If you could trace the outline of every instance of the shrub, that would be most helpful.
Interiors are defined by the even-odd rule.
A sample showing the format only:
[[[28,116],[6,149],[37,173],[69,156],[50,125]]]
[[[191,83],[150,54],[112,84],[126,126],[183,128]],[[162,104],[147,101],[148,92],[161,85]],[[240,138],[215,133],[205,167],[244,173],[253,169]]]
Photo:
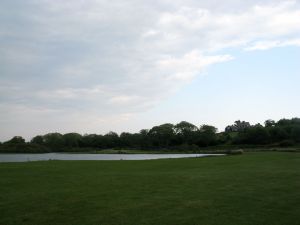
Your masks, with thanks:
[[[280,141],[279,146],[283,147],[287,147],[295,145],[295,142],[292,140],[285,140],[281,142]]]
[[[227,154],[232,155],[239,155],[244,153],[245,152],[241,149],[236,149],[238,150],[229,150],[227,153]]]

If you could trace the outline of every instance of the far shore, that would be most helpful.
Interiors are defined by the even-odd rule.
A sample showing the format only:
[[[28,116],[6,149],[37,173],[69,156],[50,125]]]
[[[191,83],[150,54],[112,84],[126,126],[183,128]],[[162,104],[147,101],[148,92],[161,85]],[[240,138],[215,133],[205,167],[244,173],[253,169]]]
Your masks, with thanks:
[[[236,148],[211,148],[196,150],[171,150],[167,149],[153,150],[129,149],[64,149],[57,151],[39,152],[21,151],[13,152],[15,151],[0,152],[0,154],[26,154],[26,153],[30,154],[57,153],[80,154],[241,154],[244,152],[300,152],[300,147],[284,147],[286,148],[280,147],[260,147],[254,148],[256,147],[246,148]]]

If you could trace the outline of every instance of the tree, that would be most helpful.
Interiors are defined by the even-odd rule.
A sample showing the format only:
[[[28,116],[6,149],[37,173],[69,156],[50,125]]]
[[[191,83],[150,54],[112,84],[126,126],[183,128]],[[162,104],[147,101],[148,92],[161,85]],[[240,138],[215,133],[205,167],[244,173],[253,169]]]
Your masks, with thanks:
[[[68,133],[63,135],[64,145],[67,147],[80,147],[81,144],[82,146],[82,136],[80,134],[76,133]]]
[[[136,134],[132,134],[127,132],[122,132],[120,135],[119,140],[120,138],[120,145],[123,147],[133,147],[137,145],[138,145],[138,141],[137,136]]]
[[[291,134],[291,138],[296,142],[300,143],[300,125],[296,126],[295,125],[292,129]]]
[[[238,132],[242,131],[247,128],[251,126],[249,122],[237,120],[238,121],[235,121],[233,125],[230,125],[225,128],[225,132]]]
[[[63,135],[59,133],[49,133],[43,136],[43,137],[45,145],[57,151],[58,150],[64,146],[64,142]]]
[[[249,127],[250,127],[250,123],[249,122],[237,120],[236,122],[235,120],[235,126],[236,126],[238,131],[241,131]]]
[[[289,137],[288,133],[281,127],[277,126],[270,126],[272,127],[267,127],[268,133],[269,131],[270,137],[272,142],[278,142],[288,139]]]
[[[262,125],[258,124],[256,125],[246,129],[242,132],[239,133],[238,138],[238,142],[244,144],[255,144],[253,145],[260,144],[266,144],[270,142],[270,135],[267,129],[265,129]]]
[[[213,126],[207,125],[201,125],[199,131],[198,130],[197,141],[197,145],[201,146],[202,147],[210,146],[211,145],[215,145],[217,142],[217,136],[216,134],[217,130],[218,129]]]
[[[167,147],[171,144],[174,137],[175,132],[174,131],[174,125],[169,123],[168,123],[157,126],[155,126],[149,131],[149,135],[151,138],[152,144],[155,146],[163,147]]]
[[[147,129],[144,129],[140,130],[140,131],[138,135],[139,135],[139,145],[143,148],[148,148],[151,144],[151,137],[149,135],[149,130]]]
[[[276,124],[274,120],[269,119],[265,121],[265,127],[272,127],[276,125],[274,124]]]
[[[190,123],[185,121],[181,121],[181,122],[177,124],[174,126],[176,134],[183,134],[183,135],[188,133],[193,132],[198,130],[196,126]]]
[[[43,136],[39,135],[35,136],[35,137],[31,139],[30,143],[35,144],[44,145],[45,143],[44,144],[44,140]]]
[[[25,139],[23,137],[19,136],[14,136],[12,139],[4,143],[11,144],[24,144],[25,143]]]
[[[185,121],[181,121],[181,122],[177,124],[174,127],[177,138],[176,136],[176,143],[179,144],[183,144],[183,143],[187,144],[192,144],[195,137],[196,132],[198,129],[196,126],[190,123]]]
[[[98,146],[98,148],[103,146],[103,139],[102,141],[103,136],[102,135],[92,134],[86,134],[82,136],[82,146],[85,147],[97,148]]]
[[[119,137],[117,133],[111,131],[111,132],[108,133],[104,135],[103,139],[104,143],[104,146],[108,148],[120,147],[119,146]]]
[[[213,126],[209,125],[205,125],[205,124],[201,126],[200,127],[199,131],[203,133],[207,132],[205,133],[211,133],[215,134],[217,132],[217,128]]]

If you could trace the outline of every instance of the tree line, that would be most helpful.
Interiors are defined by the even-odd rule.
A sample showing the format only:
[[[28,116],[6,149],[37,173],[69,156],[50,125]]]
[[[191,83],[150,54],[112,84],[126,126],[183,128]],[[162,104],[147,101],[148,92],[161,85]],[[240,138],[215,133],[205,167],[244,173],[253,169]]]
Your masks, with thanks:
[[[83,135],[76,133],[68,133],[64,134],[56,133],[50,133],[43,135],[38,135],[34,137],[27,143],[22,136],[15,136],[10,140],[0,144],[0,152],[34,152],[85,151],[108,149],[127,149],[156,150],[196,151],[204,148],[229,146],[227,147],[242,146],[279,146],[284,147],[298,145],[300,142],[300,118],[294,118],[290,119],[282,119],[276,122],[272,120],[265,121],[264,125],[258,124],[251,126],[249,122],[237,120],[234,124],[227,126],[224,132],[218,132],[216,127],[209,125],[202,125],[198,127],[191,123],[185,121],[175,124],[167,123],[152,127],[151,129],[143,129],[137,133],[132,133],[124,132],[119,135],[114,132],[110,132],[104,135],[98,134],[87,134]]]

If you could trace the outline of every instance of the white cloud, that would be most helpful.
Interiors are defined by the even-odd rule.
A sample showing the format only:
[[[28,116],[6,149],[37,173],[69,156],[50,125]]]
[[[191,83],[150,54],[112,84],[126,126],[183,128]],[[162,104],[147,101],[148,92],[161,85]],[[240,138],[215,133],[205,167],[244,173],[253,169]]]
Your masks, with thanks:
[[[246,51],[263,50],[267,50],[273,48],[282,47],[295,46],[300,47],[300,39],[291,39],[293,40],[277,41],[264,41],[256,42],[253,44],[245,48]]]
[[[158,23],[155,29],[158,34],[160,34],[160,39],[157,39],[157,45],[166,50],[170,48],[181,52],[184,49],[197,47],[199,51],[217,51],[225,48],[242,46],[256,40],[262,40],[276,37],[285,39],[291,36],[299,36],[300,30],[299,20],[300,18],[300,10],[296,3],[292,1],[286,1],[275,4],[265,5],[255,5],[244,11],[236,13],[222,13],[211,10],[184,6],[173,12],[166,12],[161,15]]]
[[[170,57],[163,59],[158,62],[159,70],[161,71],[165,71],[168,80],[189,81],[202,71],[203,69],[212,64],[228,61],[233,59],[233,57],[229,55],[203,56],[199,51],[195,50],[185,54],[185,55],[179,58],[174,58]]]
[[[200,74],[203,70],[215,64],[231,60],[235,57],[226,52],[227,48],[239,48],[249,50],[258,50],[284,46],[299,46],[300,22],[300,9],[298,1],[242,1],[230,0],[223,3],[216,0],[207,1],[157,0],[149,2],[136,0],[120,1],[95,0],[79,1],[40,0],[16,1],[3,0],[0,4],[0,80],[5,88],[1,89],[0,103],[17,105],[28,108],[40,108],[52,110],[61,110],[69,115],[75,115],[77,124],[89,123],[84,117],[92,119],[99,118],[115,118],[121,115],[126,115],[148,110]],[[28,116],[18,118],[38,118],[35,113],[25,110]],[[20,109],[11,107],[11,112]],[[68,120],[73,117],[68,115]]]

